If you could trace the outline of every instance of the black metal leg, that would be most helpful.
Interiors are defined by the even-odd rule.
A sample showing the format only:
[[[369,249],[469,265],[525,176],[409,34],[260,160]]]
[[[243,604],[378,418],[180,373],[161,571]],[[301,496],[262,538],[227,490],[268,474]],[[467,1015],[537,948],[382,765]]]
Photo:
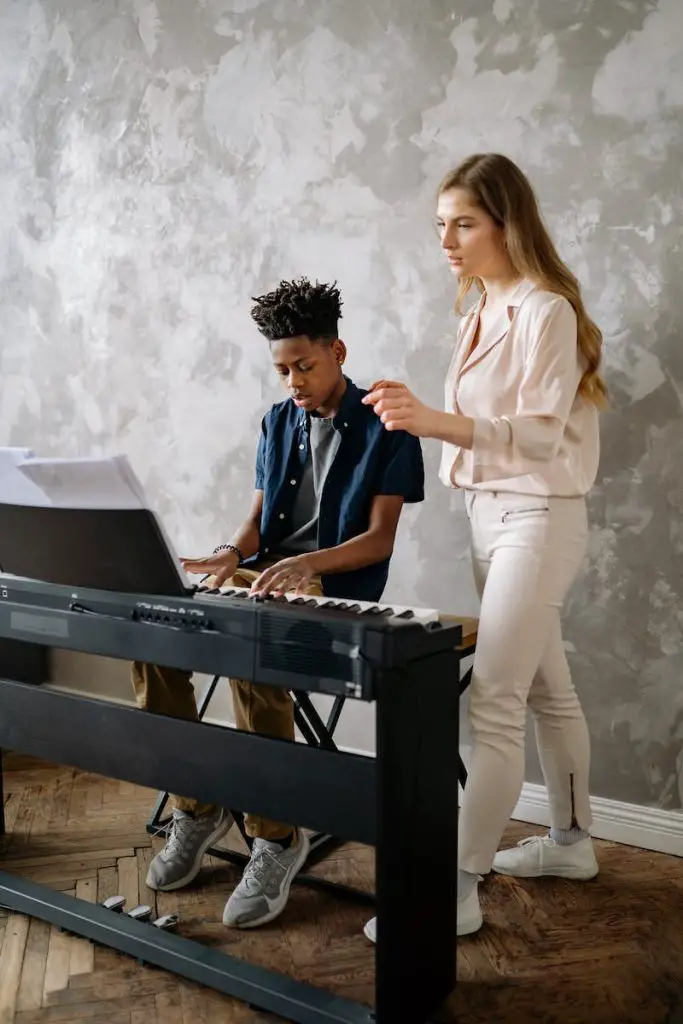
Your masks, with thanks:
[[[294,706],[294,720],[301,733],[309,746],[318,747],[320,745],[316,736],[312,728],[306,719],[301,709],[295,701]]]
[[[3,768],[2,757],[3,757],[2,750],[0,750],[0,836],[4,835],[6,830],[5,822],[4,805],[3,772]]]
[[[452,991],[456,981],[457,828],[458,782],[451,752],[458,747],[459,693],[451,681],[458,677],[459,655],[455,650],[426,659],[414,668],[384,674],[376,706],[377,776],[377,901],[376,1024],[423,1024]],[[382,699],[383,688],[391,689],[391,699]]]
[[[460,695],[462,695],[471,683],[473,670],[471,667],[463,676],[460,683]]]
[[[347,698],[337,696],[335,699],[326,724],[326,727],[330,735],[334,735],[344,706]]]
[[[461,756],[459,754],[458,759],[458,775],[459,783],[464,791],[467,782],[468,774]],[[472,677],[472,668],[470,668],[463,676],[460,683],[460,695],[462,695],[471,683]]]
[[[296,691],[293,695],[296,710],[298,706],[299,712],[304,714],[309,724],[314,731],[317,739],[317,745],[325,749],[336,750],[337,748],[331,735],[312,702],[308,693],[304,692]]]
[[[164,825],[169,819],[163,819],[162,816],[169,799],[169,792],[160,792],[155,803],[152,814],[147,823],[147,831],[153,834],[159,831],[160,827]]]
[[[212,698],[218,683],[221,677],[216,674],[212,679],[209,685],[202,696],[198,708],[198,716],[200,720],[203,719],[205,713]]]
[[[467,781],[467,771],[461,756],[458,756],[458,779],[461,787],[464,791]]]

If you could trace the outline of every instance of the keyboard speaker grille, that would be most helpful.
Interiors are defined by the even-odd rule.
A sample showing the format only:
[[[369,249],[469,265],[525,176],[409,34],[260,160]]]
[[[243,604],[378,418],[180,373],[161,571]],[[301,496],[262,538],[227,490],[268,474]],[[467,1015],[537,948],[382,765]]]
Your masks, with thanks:
[[[263,668],[288,672],[310,677],[324,677],[348,681],[354,681],[361,667],[357,654],[357,630],[353,624],[336,621],[330,625],[314,620],[306,620],[303,616],[275,615],[263,615],[260,620],[258,652],[260,664]]]

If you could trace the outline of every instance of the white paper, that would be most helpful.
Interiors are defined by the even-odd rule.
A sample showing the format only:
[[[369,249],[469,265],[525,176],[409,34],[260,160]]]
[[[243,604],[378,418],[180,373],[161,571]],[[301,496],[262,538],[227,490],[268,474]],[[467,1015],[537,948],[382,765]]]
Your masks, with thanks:
[[[33,456],[30,448],[0,448],[0,501],[8,504],[42,506],[50,504],[47,498],[41,490],[18,469],[19,465]]]
[[[125,455],[112,458],[80,458],[76,459],[54,458],[31,458],[18,464],[17,468],[22,475],[42,491],[49,505],[56,507],[122,509],[146,508],[141,486],[131,486],[130,478],[136,479]]]

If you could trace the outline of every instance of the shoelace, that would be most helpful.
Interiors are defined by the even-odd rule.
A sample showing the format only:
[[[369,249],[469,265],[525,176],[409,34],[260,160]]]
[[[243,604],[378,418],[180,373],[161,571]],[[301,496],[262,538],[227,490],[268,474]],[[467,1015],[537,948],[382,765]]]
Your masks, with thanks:
[[[517,845],[521,847],[541,845],[555,845],[555,842],[548,836],[531,836],[520,841]]]
[[[194,819],[190,817],[174,817],[172,825],[168,837],[165,849],[166,855],[171,855],[181,851],[191,827],[194,823]]]
[[[257,891],[262,881],[273,865],[284,871],[285,867],[276,854],[268,847],[255,840],[252,856],[244,872],[241,884],[247,892]]]

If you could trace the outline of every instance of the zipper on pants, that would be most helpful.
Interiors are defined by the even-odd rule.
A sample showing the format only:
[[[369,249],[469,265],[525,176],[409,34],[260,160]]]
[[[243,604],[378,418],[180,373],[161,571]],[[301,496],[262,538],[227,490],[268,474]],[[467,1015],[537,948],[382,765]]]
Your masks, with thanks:
[[[517,515],[539,512],[545,513],[550,511],[549,506],[545,505],[546,506],[529,506],[516,509],[512,509],[505,511],[501,514],[501,522],[506,523],[509,517],[513,517]]]

